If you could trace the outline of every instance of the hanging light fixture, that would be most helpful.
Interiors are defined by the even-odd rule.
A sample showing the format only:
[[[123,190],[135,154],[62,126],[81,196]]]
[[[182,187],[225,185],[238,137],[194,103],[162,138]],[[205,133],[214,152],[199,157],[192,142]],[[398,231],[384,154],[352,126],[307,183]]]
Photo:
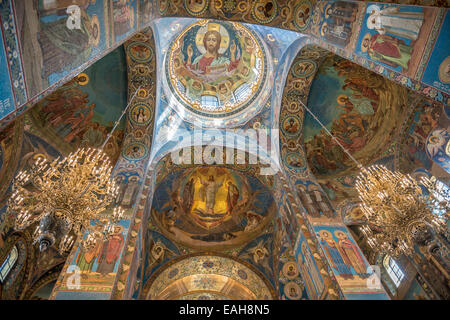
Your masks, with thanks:
[[[106,218],[107,222],[101,231],[97,228],[92,228],[91,221],[97,226],[103,224],[105,218],[101,214],[106,208],[117,196],[119,189],[112,177],[113,166],[103,149],[140,88],[138,88],[105,140],[101,148],[82,148],[61,159],[59,157],[51,162],[40,156],[29,170],[19,172],[14,179],[12,188],[13,192],[8,202],[8,210],[16,213],[15,230],[22,230],[37,222],[40,222],[33,234],[34,243],[38,243],[42,252],[59,241],[58,251],[62,254],[68,252],[72,247],[77,237],[81,237],[88,231],[87,238],[80,242],[83,249],[88,250],[94,246],[100,239],[108,239],[114,232],[112,224],[119,222],[122,218],[124,211],[121,207],[115,207],[111,215]]]
[[[342,145],[311,111],[306,105],[299,101],[310,114],[342,149],[361,171],[356,181],[356,186],[361,202],[360,207],[368,220],[368,224],[361,227],[361,231],[365,234],[368,244],[376,251],[383,252],[395,257],[404,254],[412,254],[414,250],[414,245],[420,245],[427,246],[430,252],[440,257],[442,261],[448,261],[449,251],[447,247],[448,239],[448,229],[446,223],[450,209],[450,198],[449,189],[434,178],[423,177],[419,183],[429,191],[425,194],[417,181],[410,176],[396,171],[392,171],[381,165],[375,165],[364,168]],[[445,241],[439,241],[442,237]]]
[[[414,245],[430,245],[439,235],[447,233],[446,216],[439,216],[434,212],[436,208],[448,212],[450,208],[448,200],[436,187],[432,180],[423,177],[420,183],[429,189],[428,200],[424,194],[418,182],[409,175],[403,174],[397,171],[392,171],[381,165],[374,165],[362,169],[356,181],[356,186],[361,202],[361,208],[372,228],[366,225],[360,229],[368,239],[368,244],[374,249],[394,257],[404,254],[409,255],[414,252]],[[371,228],[380,231],[374,233]]]

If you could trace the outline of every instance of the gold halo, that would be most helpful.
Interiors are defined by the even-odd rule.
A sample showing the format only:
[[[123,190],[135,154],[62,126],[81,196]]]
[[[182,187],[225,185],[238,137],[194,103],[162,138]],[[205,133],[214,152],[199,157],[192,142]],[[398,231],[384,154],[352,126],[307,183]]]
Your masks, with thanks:
[[[334,234],[337,238],[341,238],[338,236],[341,234],[344,234],[348,239],[348,237],[345,232],[341,231],[342,230],[338,230],[334,232]]]
[[[120,230],[118,233],[121,233],[124,229],[124,227],[122,225],[116,224],[115,223],[114,228],[115,230],[118,226]]]
[[[198,49],[202,54],[206,52],[206,48],[204,48],[203,43],[203,38],[206,32],[209,31],[214,30],[220,33],[221,37],[221,41],[219,47],[218,53],[223,54],[228,48],[230,44],[230,35],[227,29],[223,25],[216,23],[212,22],[208,22],[208,23],[200,28],[197,32],[195,38],[195,43]]]
[[[327,22],[324,22],[321,27],[320,30],[321,35],[324,36],[325,36],[324,30],[323,32],[324,27],[327,27]]]
[[[40,157],[45,158],[43,159],[47,159],[47,156],[41,153],[38,153],[32,156],[33,160],[38,159]]]
[[[446,67],[449,67],[450,63],[450,56],[449,56],[442,62],[439,68],[438,73],[439,79],[444,83],[450,83],[450,75],[444,71]]]
[[[80,73],[76,78],[77,83],[83,86],[89,83],[89,76],[85,73]],[[78,79],[82,77],[83,76],[86,78],[84,79],[86,80],[82,81]]]
[[[338,96],[337,99],[337,103],[341,105],[345,105],[345,101],[342,100],[345,98],[347,98],[347,95],[343,94],[342,94]]]
[[[148,97],[148,93],[146,89],[142,88],[138,90],[137,95],[138,98],[142,98],[143,99]]]
[[[319,233],[319,235],[325,238],[329,238],[327,237],[325,237],[324,234],[326,233],[330,235],[330,238],[332,238],[332,235],[330,231],[326,230],[321,230],[317,233]]]
[[[361,42],[361,50],[362,52],[366,52],[368,49],[369,48],[363,45],[363,44],[366,39],[370,41],[371,35],[370,33],[366,33],[362,39]]]
[[[98,15],[93,14],[91,18],[91,28],[94,29],[94,25],[96,25],[98,30],[97,35],[96,37],[91,37],[91,39],[93,46],[98,46],[98,45],[100,41],[100,36],[101,32],[99,20],[97,16]]]

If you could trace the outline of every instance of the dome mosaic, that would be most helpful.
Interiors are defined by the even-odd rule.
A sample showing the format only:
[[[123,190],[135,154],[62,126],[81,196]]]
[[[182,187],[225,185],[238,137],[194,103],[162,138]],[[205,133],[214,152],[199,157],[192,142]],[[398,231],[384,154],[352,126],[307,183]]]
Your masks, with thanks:
[[[187,118],[195,121],[199,117],[208,119],[228,119],[240,114],[258,101],[267,79],[268,69],[268,56],[259,37],[251,30],[238,23],[206,20],[201,20],[187,27],[172,43],[165,60],[166,78],[168,88],[182,107],[188,113]],[[256,111],[259,107],[251,110]]]

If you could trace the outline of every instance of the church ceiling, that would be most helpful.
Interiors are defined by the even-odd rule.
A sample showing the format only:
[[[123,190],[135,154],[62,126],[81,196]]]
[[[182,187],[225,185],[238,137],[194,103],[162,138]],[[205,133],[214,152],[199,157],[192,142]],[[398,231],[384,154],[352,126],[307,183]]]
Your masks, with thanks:
[[[137,272],[144,286],[163,268],[174,259],[180,259],[186,255],[208,251],[218,252],[241,259],[260,271],[271,282],[273,287],[277,287],[276,283],[278,268],[276,256],[280,249],[280,242],[274,239],[281,237],[281,220],[276,225],[277,205],[273,195],[274,175],[260,175],[260,165],[248,165],[249,153],[244,153],[245,164],[238,163],[208,166],[204,165],[196,165],[193,161],[189,164],[175,164],[170,154],[166,156],[154,167],[156,184],[153,197],[146,207],[145,211],[149,218],[144,240],[144,263]],[[233,156],[235,162],[238,154],[235,149]],[[132,296],[140,296],[139,291]],[[301,293],[300,288],[297,293]]]
[[[151,157],[153,162],[174,148],[185,147],[195,144],[207,144],[210,138],[197,139],[194,135],[195,130],[205,133],[210,128],[221,129],[214,134],[221,136],[221,144],[235,148],[234,140],[231,144],[225,138],[225,134],[234,135],[236,139],[245,134],[230,130],[225,133],[224,128],[263,129],[270,138],[273,119],[278,114],[279,102],[275,85],[281,85],[286,70],[282,67],[293,55],[289,48],[292,43],[302,38],[302,35],[288,31],[259,26],[227,22],[189,19],[165,18],[155,23],[157,53],[160,73],[158,75],[159,91],[155,113],[156,135]],[[220,38],[217,49],[211,47],[211,58],[205,50],[203,40],[207,31],[212,42]],[[269,146],[264,151],[267,155]]]
[[[108,0],[89,1],[79,0],[70,2],[78,7],[84,36],[78,37],[74,30],[66,30],[66,22],[71,20],[66,1],[45,2],[39,0],[36,6],[22,1],[9,0],[3,1],[0,6],[4,29],[1,44],[6,55],[1,50],[2,72],[2,104],[0,108],[1,127],[31,107],[35,102],[78,73],[83,67],[93,64],[97,59],[121,44],[136,32],[140,32],[160,18],[218,19],[230,23],[245,23],[281,29],[310,36],[311,41],[408,87],[438,101],[448,103],[448,79],[445,71],[448,65],[446,33],[438,30],[448,28],[450,20],[444,8],[449,6],[446,0],[402,0],[365,2],[303,0],[299,1],[277,0],[260,0],[256,1],[240,0],[215,1],[161,0],[132,0],[128,1]],[[400,24],[414,35],[405,37],[405,33],[394,29],[402,29],[396,24],[388,25],[390,36],[383,35],[377,39],[385,42],[398,37],[404,48],[401,59],[389,59],[389,55],[379,56],[379,49],[369,48],[366,40],[374,41],[378,33],[368,21],[374,11],[384,13],[394,9],[400,13],[395,16],[401,20]],[[404,21],[403,13],[410,17],[414,16],[416,23],[409,24]],[[422,6],[406,6],[415,3]],[[9,16],[11,9],[15,13]]]
[[[25,116],[0,133],[0,182],[10,180],[16,168],[29,166],[38,155],[53,158],[84,146],[99,147],[132,96],[136,92],[125,121],[121,122],[104,150],[118,163],[116,178],[120,185],[120,193],[116,201],[127,209],[127,221],[121,224],[122,243],[139,238],[136,247],[144,250],[143,279],[152,285],[149,296],[183,299],[190,298],[241,298],[270,297],[273,287],[285,298],[294,300],[306,297],[306,291],[320,287],[315,296],[321,296],[323,288],[315,283],[305,283],[291,267],[295,261],[294,254],[277,242],[278,232],[284,226],[291,244],[295,243],[299,227],[288,198],[274,195],[274,177],[257,174],[263,165],[217,163],[216,151],[212,152],[213,162],[204,165],[204,145],[236,147],[234,143],[212,139],[195,140],[195,131],[199,129],[202,134],[218,129],[211,137],[222,135],[228,129],[236,139],[253,140],[238,129],[262,129],[270,143],[261,150],[261,136],[254,139],[257,149],[249,150],[245,157],[256,154],[286,171],[299,193],[325,191],[347,224],[361,223],[364,219],[354,203],[342,201],[356,196],[353,183],[358,170],[354,163],[301,106],[302,100],[360,164],[382,163],[410,172],[421,166],[439,176],[445,176],[447,159],[442,160],[442,150],[430,143],[440,139],[441,128],[449,128],[448,110],[371,71],[309,43],[302,34],[268,26],[312,33],[331,42],[335,41],[325,27],[333,23],[332,17],[326,15],[329,1],[320,2],[323,15],[317,20],[310,16],[317,1],[282,2],[257,1],[243,8],[244,1],[228,1],[220,8],[207,1],[179,1],[181,14],[171,1],[158,1],[159,14],[166,17],[183,15],[207,17],[210,11],[231,21],[202,20],[176,17],[156,20],[153,24],[154,36],[143,33],[108,55],[42,100]],[[251,267],[259,284],[254,289],[243,280],[218,271],[209,275],[169,276],[185,268],[194,272],[204,271],[198,264],[191,268],[191,253],[205,249],[218,251],[234,256]],[[114,286],[116,273],[126,277],[126,270],[115,268],[102,273],[100,264],[87,262],[85,271],[87,278],[85,290],[90,286],[107,291]],[[175,164],[169,159],[173,150],[200,145],[200,165],[194,161],[199,149],[192,148],[188,164]],[[353,13],[346,23],[353,30],[367,18],[364,5],[352,3],[349,7]],[[356,33],[347,35],[344,42],[336,44],[346,50],[362,49]],[[35,280],[56,265],[54,261],[37,269]],[[137,257],[124,250],[124,266]],[[231,264],[225,257],[212,257],[222,264]],[[151,204],[143,214],[147,194]],[[74,253],[71,263],[79,265],[78,256]],[[235,293],[223,292],[226,283]],[[255,22],[266,26],[247,24],[233,21]],[[47,79],[54,83],[58,78],[54,75]],[[436,139],[428,141],[427,137],[435,133]],[[144,197],[138,198],[143,183]],[[0,196],[7,190],[1,183]],[[187,286],[187,291],[179,291],[180,285]],[[154,173],[155,187],[149,182]],[[120,40],[120,32],[111,36]],[[397,67],[404,74],[408,69]],[[272,132],[279,127],[279,135]]]

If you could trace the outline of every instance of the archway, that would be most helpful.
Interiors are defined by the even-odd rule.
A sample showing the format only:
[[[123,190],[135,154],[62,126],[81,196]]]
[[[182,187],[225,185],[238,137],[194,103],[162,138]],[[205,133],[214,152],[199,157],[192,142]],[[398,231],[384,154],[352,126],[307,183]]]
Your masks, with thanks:
[[[235,258],[224,255],[199,253],[186,257],[181,257],[168,264],[158,272],[143,290],[142,298],[145,299],[208,299],[212,298],[227,299],[235,299],[264,300],[276,298],[275,292],[269,283],[260,272],[250,265]]]

